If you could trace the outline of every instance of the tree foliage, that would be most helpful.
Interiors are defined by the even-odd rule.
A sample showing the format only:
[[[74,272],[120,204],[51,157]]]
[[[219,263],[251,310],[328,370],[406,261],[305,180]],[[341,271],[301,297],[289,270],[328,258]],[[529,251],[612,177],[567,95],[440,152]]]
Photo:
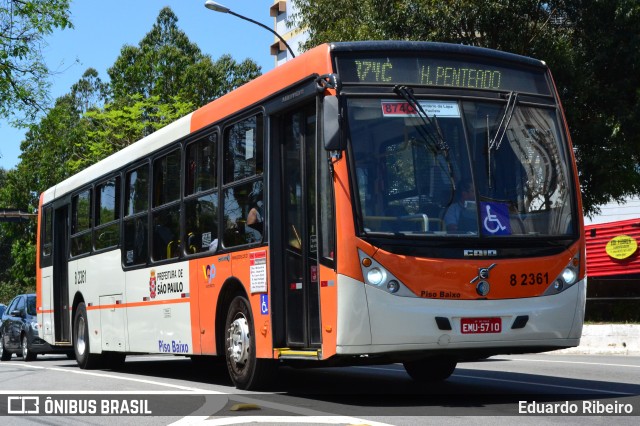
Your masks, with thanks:
[[[191,42],[186,35],[177,25],[178,17],[166,6],[160,13],[156,22],[137,47],[131,46],[124,46],[119,57],[108,71],[111,82],[113,101],[118,104],[139,99],[135,95],[140,95],[144,98],[156,97],[162,103],[169,103],[178,97],[183,101],[188,102],[195,106],[201,106],[261,74],[260,69],[254,61],[248,60],[238,64],[228,55],[224,55],[217,61],[213,61],[209,55],[203,54],[197,45]]]
[[[49,70],[43,60],[41,52],[45,38],[57,28],[63,29],[71,26],[69,15],[69,0],[0,0],[0,117],[15,117],[19,111],[31,117],[44,107],[47,96]]]
[[[71,87],[69,93],[57,99],[54,104],[39,120],[30,126],[21,145],[20,163],[14,169],[7,171],[0,169],[0,206],[18,208],[32,212],[37,212],[40,193],[77,172],[135,142],[229,91],[260,75],[260,67],[250,58],[238,63],[229,55],[224,55],[215,61],[201,51],[177,26],[177,18],[170,8],[163,8],[150,32],[135,47],[124,46],[114,64],[108,71],[110,81],[104,83],[95,69],[89,68],[78,82]],[[0,302],[7,295],[32,289],[35,278],[35,221],[24,223],[0,223],[0,247],[6,255],[0,258],[0,288],[12,290],[7,292],[0,291]]]
[[[553,1],[519,0],[293,0],[298,11],[291,21],[308,30],[309,38],[302,47],[307,49],[325,42],[386,39],[435,41],[467,44],[502,50],[546,60],[552,70],[566,111],[578,162],[585,213],[591,215],[598,212],[598,206],[612,200],[622,201],[625,197],[640,194],[640,61],[640,3],[636,0],[557,0]]]

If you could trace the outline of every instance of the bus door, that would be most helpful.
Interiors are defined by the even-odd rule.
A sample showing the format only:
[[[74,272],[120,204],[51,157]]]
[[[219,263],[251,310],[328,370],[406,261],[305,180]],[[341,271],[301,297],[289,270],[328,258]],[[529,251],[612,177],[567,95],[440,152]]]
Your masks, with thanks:
[[[279,226],[274,227],[279,235],[272,235],[272,241],[281,240],[284,256],[279,256],[283,262],[283,287],[285,307],[285,322],[286,346],[294,348],[320,348],[321,343],[320,322],[319,275],[316,212],[317,203],[316,160],[317,150],[315,101],[281,116],[279,131],[281,154],[279,160],[280,166],[281,196],[282,213]]]
[[[68,248],[69,228],[69,205],[67,199],[64,204],[60,206],[54,206],[53,231],[53,301],[55,336],[55,343],[66,342],[71,342],[70,333],[70,316],[68,274],[68,256],[69,252]]]

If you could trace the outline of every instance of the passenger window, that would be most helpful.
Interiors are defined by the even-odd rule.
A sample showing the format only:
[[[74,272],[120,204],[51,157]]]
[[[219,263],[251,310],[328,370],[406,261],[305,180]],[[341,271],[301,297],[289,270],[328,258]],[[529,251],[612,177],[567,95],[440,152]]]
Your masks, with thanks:
[[[123,242],[124,246],[123,253],[123,262],[125,266],[131,266],[145,264],[148,258],[148,230],[149,168],[147,164],[135,168],[127,173],[125,179],[125,203],[124,234]]]
[[[224,152],[225,156],[224,173],[224,183],[228,184],[235,181],[249,177],[262,174],[263,170],[263,131],[262,116],[255,116],[238,123],[229,128],[225,134],[225,139]]]
[[[216,165],[217,155],[217,134],[213,134],[188,145],[186,151],[185,196],[188,196],[213,189],[217,186]]]
[[[153,231],[152,242],[152,257],[153,261],[159,261],[179,257],[182,245],[180,238],[180,178],[181,174],[180,161],[180,150],[174,150],[168,154],[158,158],[153,162],[153,200],[152,227]]]
[[[72,197],[71,245],[70,251],[72,256],[77,256],[91,252],[91,228],[92,224],[91,205],[91,190],[88,189]]]
[[[184,250],[187,255],[205,252],[215,252],[218,248],[218,201],[216,159],[217,161],[217,134],[211,134],[187,146],[185,164],[186,169],[185,178],[185,221]]]
[[[224,220],[223,242],[225,247],[229,247],[260,242],[263,240],[265,219],[263,192],[263,117],[259,115],[247,119],[232,126],[225,132],[224,145],[224,182],[226,187],[223,192]]]
[[[43,209],[43,214],[41,235],[42,245],[42,256],[46,257],[51,255],[52,251],[52,233],[53,229],[52,222],[52,214],[53,212],[51,207],[46,207],[48,208]]]
[[[119,243],[120,237],[120,228],[119,224],[120,212],[120,177],[115,177],[102,184],[98,185],[96,192],[96,218],[95,241],[95,249],[98,250],[115,246]]]
[[[261,241],[264,233],[265,213],[263,207],[263,187],[262,180],[256,181],[234,186],[224,191],[224,210],[225,214],[224,247],[230,247],[259,242]]]
[[[126,178],[126,184],[125,188],[126,192],[125,197],[126,202],[125,209],[125,216],[130,216],[139,213],[144,212],[148,210],[148,187],[149,183],[148,178],[148,165],[143,165],[127,173]]]
[[[153,166],[153,195],[153,207],[157,207],[180,199],[180,150],[175,150],[169,154],[155,160]]]

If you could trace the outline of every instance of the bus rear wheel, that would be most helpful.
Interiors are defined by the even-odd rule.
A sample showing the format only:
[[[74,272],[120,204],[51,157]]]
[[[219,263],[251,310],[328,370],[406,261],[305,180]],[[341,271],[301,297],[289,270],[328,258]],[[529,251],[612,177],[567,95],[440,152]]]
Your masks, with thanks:
[[[82,301],[77,308],[74,320],[73,335],[73,343],[76,360],[81,369],[92,369],[100,367],[101,355],[97,354],[91,354],[90,351],[89,332],[87,316],[85,304]]]
[[[457,365],[457,359],[446,357],[433,357],[411,361],[403,362],[405,369],[412,379],[421,382],[434,382],[446,380],[454,371]]]
[[[237,388],[249,390],[262,388],[270,382],[276,372],[276,365],[273,360],[261,359],[256,358],[255,344],[256,346],[253,320],[249,303],[245,297],[236,296],[232,301],[229,307],[225,324],[225,353],[227,367],[231,378]]]

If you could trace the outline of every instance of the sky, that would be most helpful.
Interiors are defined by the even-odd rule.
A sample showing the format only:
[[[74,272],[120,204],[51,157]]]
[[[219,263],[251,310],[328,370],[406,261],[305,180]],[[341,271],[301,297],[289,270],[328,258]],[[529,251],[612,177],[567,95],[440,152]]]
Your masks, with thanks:
[[[68,92],[73,84],[77,82],[88,68],[95,68],[104,82],[108,80],[107,70],[115,61],[124,45],[137,46],[140,41],[151,29],[163,7],[169,6],[178,18],[178,27],[184,31],[191,41],[197,44],[203,53],[208,54],[215,60],[224,54],[230,54],[237,62],[249,58],[262,67],[263,74],[275,67],[275,57],[270,55],[269,47],[273,42],[273,35],[265,29],[231,15],[214,12],[204,8],[205,0],[72,0],[70,10],[73,28],[55,32],[45,39],[47,45],[43,50],[44,61],[53,73],[51,78],[50,103]],[[0,167],[8,170],[19,164],[20,144],[24,138],[25,130],[12,128],[6,120],[0,120]],[[235,12],[273,28],[275,19],[268,14],[273,0],[217,0]]]

